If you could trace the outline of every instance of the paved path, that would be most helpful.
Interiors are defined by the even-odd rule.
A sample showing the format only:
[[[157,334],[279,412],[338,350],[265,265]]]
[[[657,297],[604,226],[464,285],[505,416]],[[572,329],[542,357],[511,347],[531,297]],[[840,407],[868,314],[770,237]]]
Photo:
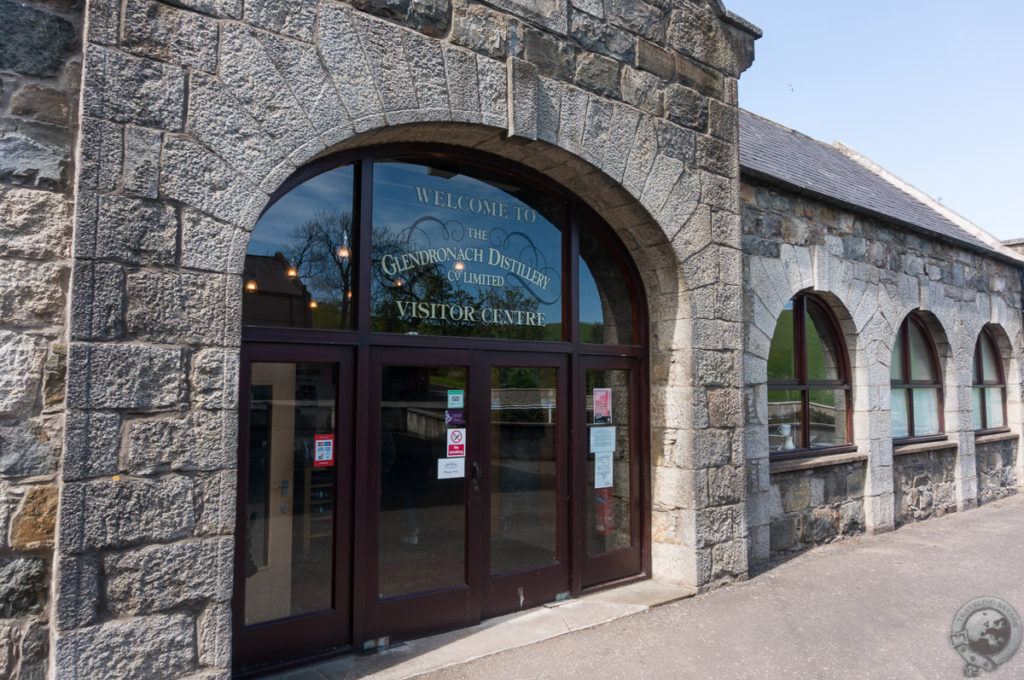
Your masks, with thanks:
[[[926,679],[961,678],[964,663],[947,642],[953,617],[965,602],[986,594],[1004,599],[1024,615],[1024,498],[1023,494],[972,511],[903,527],[899,531],[875,537],[862,537],[809,551],[746,582],[652,609],[637,605],[635,614],[620,607],[614,621],[579,630],[569,626],[552,638],[543,628],[580,615],[599,617],[608,603],[573,601],[572,608],[553,618],[545,608],[488,622],[472,629],[402,645],[379,654],[349,657],[278,676],[292,680],[335,680],[415,678],[419,680],[506,679],[638,680],[643,679],[757,680]],[[985,679],[1024,679],[1024,649]],[[489,654],[483,658],[438,669],[445,662]],[[456,646],[477,643],[472,653]],[[530,640],[524,629],[543,641]],[[517,635],[526,642],[509,644]]]
[[[963,513],[904,527],[894,533],[851,540],[811,551],[746,582],[593,628],[420,676],[419,680],[554,678],[593,679],[813,679],[918,678],[930,680],[962,678],[963,663],[947,641],[953,617],[964,602],[985,594],[1000,597],[1024,614],[1024,497],[1019,496]],[[1024,649],[985,679],[1024,679]]]

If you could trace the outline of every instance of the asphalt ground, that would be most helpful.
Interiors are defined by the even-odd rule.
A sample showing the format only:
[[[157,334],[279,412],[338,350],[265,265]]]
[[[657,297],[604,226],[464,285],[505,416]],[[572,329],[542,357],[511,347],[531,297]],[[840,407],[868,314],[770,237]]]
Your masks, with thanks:
[[[808,551],[769,569],[750,580],[584,630],[416,676],[421,680],[488,679],[710,679],[939,679],[964,677],[965,663],[949,642],[957,611],[969,601],[984,596],[1000,598],[1024,614],[1024,495],[998,501],[974,510],[909,525],[884,535],[859,537]],[[979,678],[1024,679],[1023,649],[990,672],[980,671]],[[1021,623],[1009,627],[1019,634]]]

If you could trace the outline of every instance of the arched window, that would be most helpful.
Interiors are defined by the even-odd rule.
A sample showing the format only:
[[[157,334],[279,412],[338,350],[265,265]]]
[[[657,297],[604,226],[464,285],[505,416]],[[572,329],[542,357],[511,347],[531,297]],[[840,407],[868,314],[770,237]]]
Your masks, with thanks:
[[[906,439],[939,435],[944,432],[942,381],[937,349],[930,333],[923,320],[915,313],[911,313],[901,324],[893,349],[891,363],[891,411],[892,435],[894,439]]]
[[[851,441],[849,363],[838,325],[826,304],[814,295],[802,294],[793,298],[785,307],[779,319],[772,339],[768,363],[769,448],[773,457],[793,457],[823,450],[846,450]]]
[[[986,328],[980,333],[975,349],[972,393],[974,426],[975,430],[987,430],[1004,428],[1006,424],[1005,403],[1005,381],[1001,355],[991,331]]]

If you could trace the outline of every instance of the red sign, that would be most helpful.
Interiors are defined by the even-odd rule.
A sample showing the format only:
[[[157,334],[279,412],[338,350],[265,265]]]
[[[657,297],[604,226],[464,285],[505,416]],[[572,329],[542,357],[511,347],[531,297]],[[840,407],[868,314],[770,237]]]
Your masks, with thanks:
[[[456,457],[465,457],[466,453],[465,444],[466,428],[449,428],[447,431],[447,457],[451,458]]]
[[[334,435],[314,435],[314,467],[328,467],[334,465]]]

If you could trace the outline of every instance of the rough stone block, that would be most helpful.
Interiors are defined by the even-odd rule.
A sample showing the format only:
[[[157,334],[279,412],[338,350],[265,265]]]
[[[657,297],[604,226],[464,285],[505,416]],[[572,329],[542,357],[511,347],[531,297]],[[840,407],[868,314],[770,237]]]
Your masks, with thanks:
[[[286,151],[258,123],[247,111],[245,106],[215,78],[194,73],[190,82],[189,111],[189,129],[206,146],[256,186],[286,158]]]
[[[10,113],[16,116],[33,119],[37,122],[60,126],[68,126],[71,121],[71,107],[67,93],[60,90],[32,85],[27,85],[22,87],[12,96],[10,106]]]
[[[201,274],[148,271],[140,271],[127,276],[127,333],[136,338],[164,342],[175,342],[237,345],[240,337],[242,297],[241,277],[218,274]]]
[[[27,493],[21,507],[14,516],[11,525],[10,546],[17,550],[33,550],[53,546],[53,541],[57,507],[57,488],[53,486],[32,486]]]
[[[0,417],[15,417],[27,415],[38,399],[43,365],[46,355],[46,342],[41,338],[30,335],[0,330]]]
[[[86,626],[96,621],[98,615],[100,563],[97,557],[90,556],[64,556],[59,559],[56,593],[56,619],[57,627],[64,630]]]
[[[233,409],[237,407],[238,396],[239,356],[237,349],[205,349],[197,352],[192,356],[190,376],[192,402],[198,407],[212,409]]]
[[[610,102],[593,98],[588,106],[586,123],[583,130],[582,153],[583,158],[596,166],[600,166],[604,160],[612,114],[612,106]]]
[[[118,471],[118,454],[120,443],[120,416],[116,414],[69,410],[66,416],[65,433],[65,450],[63,462],[63,476],[65,481],[72,481],[94,477],[112,475]]]
[[[12,618],[42,612],[46,604],[49,590],[49,581],[47,561],[38,557],[17,557],[6,559],[0,559],[0,618]]]
[[[14,260],[5,261],[3,272],[0,276],[0,317],[6,325],[28,328],[60,325],[62,321],[67,273],[67,269],[63,263]]]
[[[614,181],[621,181],[634,140],[634,136],[640,119],[640,114],[632,108],[619,105],[612,105],[612,116],[602,169]]]
[[[479,122],[480,104],[480,90],[477,74],[476,55],[470,51],[451,47],[445,45],[443,51],[448,81],[448,91],[451,108],[455,117],[459,119],[464,119],[470,122]]]
[[[97,344],[73,343],[70,348],[67,399],[69,408],[93,408],[155,409],[176,406],[185,398],[182,350],[129,344]]]
[[[128,125],[124,132],[124,170],[123,185],[126,192],[147,198],[155,199],[158,195],[160,154],[162,136],[160,132]]]
[[[56,642],[57,676],[87,680],[136,680],[140,678],[151,680],[168,680],[179,677],[195,668],[195,619],[185,613],[118,620],[69,632],[58,638]]]
[[[378,96],[371,72],[359,43],[357,34],[351,20],[351,10],[346,5],[325,2],[320,8],[317,44],[329,74],[338,74],[333,80],[344,104],[353,120],[382,114],[382,105]]]
[[[621,96],[623,101],[653,116],[660,116],[664,113],[665,107],[664,90],[660,87],[661,83],[656,76],[635,69],[627,65],[622,67],[620,88]]]
[[[250,116],[261,125],[262,129],[271,134],[272,139],[284,152],[284,156],[316,139],[316,131],[294,97],[290,86],[281,75],[254,31],[235,24],[226,24],[222,30],[221,49],[222,55],[219,76],[225,87]]]
[[[185,138],[165,136],[164,145],[164,162],[161,177],[161,190],[170,198],[181,201],[214,217],[250,229],[255,222],[259,211],[267,202],[268,196],[203,147]]]
[[[116,188],[121,177],[123,153],[123,128],[117,124],[93,118],[86,117],[82,119],[79,179],[80,190],[103,191],[111,191]],[[79,198],[79,217],[84,209],[87,213],[90,209],[80,192]],[[95,206],[91,210],[95,212]]]
[[[44,416],[22,421],[8,421],[0,424],[0,475],[7,477],[25,477],[49,474],[55,471],[60,450],[61,438],[60,417]]]
[[[408,63],[404,57],[405,50],[401,31],[394,26],[354,14],[354,23],[357,29],[362,47],[369,64],[375,75],[374,79],[385,111],[398,111],[414,109],[417,105],[412,79]]]
[[[183,70],[178,67],[154,61],[132,57],[113,49],[97,46],[88,46],[85,54],[83,111],[85,115],[120,123],[130,123],[172,131],[181,130],[184,122],[185,83]]]
[[[558,134],[558,145],[578,155],[582,152],[582,143],[587,111],[590,97],[586,92],[572,87],[567,87],[562,90],[562,100],[560,108],[560,118]]]
[[[295,0],[284,3],[274,0],[247,0],[244,4],[244,19],[254,26],[285,35],[307,42],[312,40],[316,18],[317,0]]]
[[[125,331],[124,318],[124,286],[125,278],[122,266],[113,263],[95,262],[79,260],[75,264],[73,281],[74,289],[71,310],[71,334],[74,339],[115,339],[123,337]]]
[[[217,67],[218,33],[217,22],[203,15],[185,11],[149,0],[129,0],[125,3],[123,35],[121,42],[123,48],[140,56],[212,73]]]
[[[62,258],[68,256],[71,230],[71,206],[63,196],[51,192],[17,188],[0,192],[0,256],[12,256],[33,259]]]
[[[243,7],[243,0],[175,0],[175,4],[195,11],[204,14],[216,17],[238,19],[242,17]]]
[[[565,34],[568,27],[568,0],[544,0],[540,2],[536,0],[492,0],[491,4],[505,11],[560,34]]]
[[[481,116],[481,122],[486,125],[503,128],[508,127],[508,105],[506,68],[502,63],[487,58],[481,55],[477,55],[477,70],[480,92],[479,92]]]
[[[545,32],[527,28],[523,33],[522,58],[536,66],[541,74],[563,82],[570,81],[574,68],[575,52],[569,43],[557,39]]]
[[[693,129],[699,132],[706,132],[708,125],[708,110],[707,99],[696,91],[679,84],[670,84],[665,88],[664,99],[665,113],[669,120],[685,127]]]
[[[574,83],[601,96],[618,99],[620,95],[619,61],[599,55],[587,53],[579,56],[576,60],[575,64]]]
[[[351,0],[351,4],[359,10],[385,18],[434,38],[440,38],[446,35],[452,23],[451,12],[451,0]]]
[[[711,580],[746,578],[748,572],[747,559],[747,545],[746,540],[740,539],[717,545],[711,549],[712,557],[712,567]]]
[[[182,229],[181,248],[181,263],[183,267],[230,274],[242,274],[245,254],[249,238],[249,233],[235,225],[218,221],[190,208],[183,208],[181,218]]]
[[[174,262],[176,252],[178,221],[174,208],[162,202],[124,196],[100,196],[98,200],[98,210],[94,221],[91,225],[84,214],[79,217],[76,233],[76,256],[82,257],[117,260],[129,264],[155,264],[166,265]]]
[[[64,190],[69,182],[73,141],[70,129],[7,117],[0,120],[0,181],[12,184]]]
[[[24,75],[38,77],[52,77],[58,75],[66,59],[71,56],[78,43],[78,36],[74,25],[66,19],[22,3],[0,0],[0,70],[9,70]]]
[[[200,665],[216,667],[229,667],[231,663],[231,610],[229,606],[224,604],[213,604],[206,607],[197,622],[199,658]]]
[[[507,63],[511,102],[509,109],[510,116],[509,125],[509,135],[521,137],[528,139],[537,139],[538,117],[538,95],[537,68],[530,63],[517,58],[511,57]]]
[[[314,47],[262,32],[258,37],[272,62],[285,80],[316,130],[323,134],[340,126],[347,126],[351,131],[351,121],[330,78],[327,74]],[[334,141],[342,141],[324,139],[324,143],[329,145]]]
[[[237,472],[230,469],[198,478],[195,500],[195,535],[216,535],[233,534],[235,525]]]
[[[116,615],[135,615],[160,612],[180,606],[210,601],[226,602],[230,599],[233,580],[233,540],[229,538],[179,542],[168,545],[152,546],[106,556],[104,560],[104,579],[107,607]]]
[[[93,549],[127,547],[148,542],[165,542],[191,536],[194,525],[194,481],[188,477],[167,476],[156,479],[114,478],[65,484],[61,500],[60,549],[66,553],[78,553]]]
[[[126,444],[128,451],[128,470],[137,473],[150,473],[169,470],[214,470],[230,467],[234,462],[237,449],[237,413],[233,411],[196,411],[183,418],[129,421],[126,426]]]
[[[594,15],[582,12],[572,12],[570,34],[582,47],[593,52],[610,57],[621,63],[632,64],[637,50],[636,44],[637,40],[633,35],[608,24],[600,17],[601,11],[598,15]]]
[[[482,5],[472,4],[466,0],[454,0],[453,11],[451,41],[455,44],[468,48],[492,58],[503,59],[508,55],[510,19],[505,15],[494,11]]]
[[[88,30],[87,38],[90,43],[106,45],[116,45],[120,37],[121,11],[123,3],[119,0],[94,0],[88,3],[87,13],[88,17]]]
[[[663,42],[666,34],[667,20],[664,10],[654,5],[638,0],[610,0],[606,3],[605,14],[607,21],[640,35],[654,42]]]

